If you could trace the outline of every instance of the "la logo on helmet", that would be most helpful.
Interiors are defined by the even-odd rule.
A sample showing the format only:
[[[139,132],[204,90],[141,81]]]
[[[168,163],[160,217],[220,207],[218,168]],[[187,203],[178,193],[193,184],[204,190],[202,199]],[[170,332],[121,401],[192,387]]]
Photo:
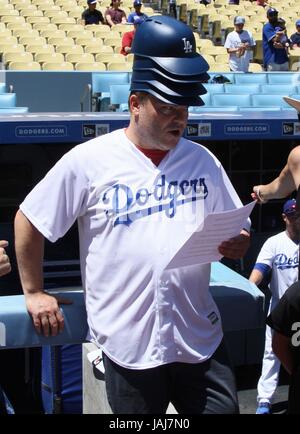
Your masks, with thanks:
[[[192,45],[189,40],[185,39],[187,38],[182,38],[184,45],[184,49],[185,53],[189,53],[192,52],[193,47],[192,46]]]

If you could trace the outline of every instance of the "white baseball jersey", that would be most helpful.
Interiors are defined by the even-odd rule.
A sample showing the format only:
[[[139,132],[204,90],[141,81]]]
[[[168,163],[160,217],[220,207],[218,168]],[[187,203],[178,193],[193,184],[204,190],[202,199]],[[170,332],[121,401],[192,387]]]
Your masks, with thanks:
[[[257,268],[257,264],[264,264],[268,266],[272,269],[272,273],[269,287],[275,302],[279,300],[285,292],[287,288],[293,284],[298,278],[298,264],[299,260],[298,256],[299,246],[287,235],[286,230],[280,233],[267,239],[262,248],[257,258],[255,268]]]
[[[113,361],[126,368],[143,369],[173,362],[183,362],[194,363],[206,360],[214,353],[222,338],[221,320],[217,307],[209,291],[210,264],[184,267],[167,271],[163,270],[177,251],[196,229],[208,213],[233,209],[242,205],[219,161],[202,146],[182,138],[157,166],[131,143],[123,130],[118,130],[75,147],[63,157],[25,199],[19,208],[46,238],[53,242],[62,237],[78,218],[81,267],[88,319],[90,339],[98,345]]]
[[[227,34],[224,46],[226,48],[237,48],[241,46],[241,43],[249,43],[250,46],[255,46],[256,44],[252,36],[251,32],[244,30],[240,33],[233,31]],[[252,50],[246,50],[242,56],[238,57],[235,52],[233,53],[229,53],[229,64],[232,71],[237,71],[248,72],[249,67],[249,63],[253,56]]]

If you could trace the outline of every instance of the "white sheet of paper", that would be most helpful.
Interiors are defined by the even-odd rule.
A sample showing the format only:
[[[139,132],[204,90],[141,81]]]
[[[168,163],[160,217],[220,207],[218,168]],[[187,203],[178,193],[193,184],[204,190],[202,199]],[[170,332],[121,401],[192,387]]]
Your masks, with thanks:
[[[168,269],[191,265],[208,263],[220,260],[222,256],[218,250],[218,246],[223,242],[239,234],[256,203],[256,200],[244,206],[233,210],[217,213],[208,214],[203,223],[202,228],[193,233],[189,239],[185,242],[166,267]]]

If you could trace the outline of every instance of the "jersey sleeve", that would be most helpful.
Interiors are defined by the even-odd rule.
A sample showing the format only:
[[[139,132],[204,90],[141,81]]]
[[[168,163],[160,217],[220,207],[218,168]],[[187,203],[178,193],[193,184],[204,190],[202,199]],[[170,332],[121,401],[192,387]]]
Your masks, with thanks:
[[[89,183],[86,175],[79,163],[74,150],[71,150],[60,159],[56,164],[28,195],[19,207],[24,214],[45,238],[52,242],[54,242],[65,234],[75,221],[84,211],[88,196]]]
[[[231,41],[231,36],[232,35],[228,34],[226,39],[225,42],[224,46],[226,49],[231,48],[233,48],[232,39]]]
[[[264,243],[258,255],[256,262],[256,264],[264,264],[271,268],[272,268],[275,254],[274,243],[273,237],[270,238]]]
[[[269,26],[267,26],[266,28],[265,26],[264,33],[269,43],[274,37],[275,37],[276,33],[273,27]]]

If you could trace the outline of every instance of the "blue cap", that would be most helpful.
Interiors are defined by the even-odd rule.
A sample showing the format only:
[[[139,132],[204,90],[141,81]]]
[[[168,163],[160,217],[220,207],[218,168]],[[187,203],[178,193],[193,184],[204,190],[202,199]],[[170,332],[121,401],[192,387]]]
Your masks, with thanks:
[[[142,5],[142,1],[140,0],[134,0],[133,5],[134,6],[141,6]]]
[[[267,17],[273,17],[277,15],[278,15],[278,11],[274,8],[269,8],[267,11]]]
[[[300,26],[300,19],[298,19],[295,24],[297,27]]]
[[[286,201],[283,207],[283,213],[287,215],[290,215],[295,213],[296,211],[296,201],[295,199],[291,199],[287,201]]]
[[[97,2],[97,0],[87,0],[87,4],[89,5],[92,4],[96,4]]]
[[[234,19],[234,23],[235,25],[238,24],[245,24],[245,18],[241,16],[236,16]]]

